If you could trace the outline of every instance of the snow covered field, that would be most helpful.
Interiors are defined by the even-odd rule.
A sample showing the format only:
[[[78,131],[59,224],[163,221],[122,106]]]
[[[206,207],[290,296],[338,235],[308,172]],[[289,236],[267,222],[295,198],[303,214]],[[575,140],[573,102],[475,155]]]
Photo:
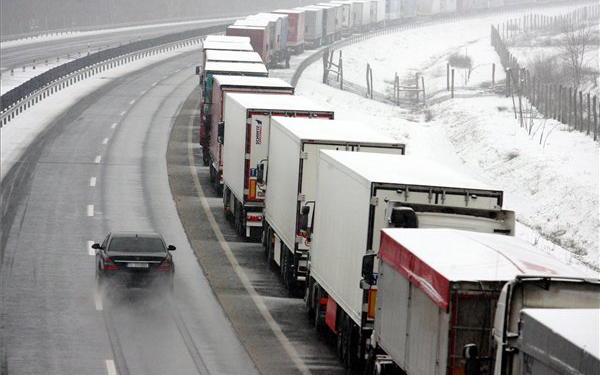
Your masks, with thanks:
[[[516,234],[564,261],[589,269],[599,271],[599,144],[580,132],[572,132],[554,120],[536,120],[532,136],[515,121],[511,99],[499,96],[482,89],[461,92],[470,95],[481,94],[468,99],[454,99],[435,104],[423,111],[390,106],[321,84],[322,64],[318,62],[307,69],[297,87],[297,93],[329,105],[336,110],[336,118],[359,120],[406,143],[408,154],[427,156],[444,162],[506,191],[506,207],[516,211],[519,224]],[[426,27],[370,39],[370,41],[343,48],[345,78],[362,84],[366,62],[370,62],[374,70],[375,91],[381,91],[384,78],[391,79],[395,70],[402,76],[414,76],[414,72],[422,72],[429,90],[445,88],[445,57],[457,51],[468,51],[476,66],[487,66],[494,62],[500,67],[497,55],[489,44],[489,29],[492,22],[497,23],[508,16],[452,23],[443,27],[452,29],[452,33],[445,33],[438,27]],[[484,72],[477,74],[475,69],[469,82],[470,88],[491,80]],[[571,7],[564,7],[559,12],[572,11]],[[389,72],[386,77],[376,72]],[[443,33],[444,43],[438,42]],[[557,8],[550,12],[556,14]]]

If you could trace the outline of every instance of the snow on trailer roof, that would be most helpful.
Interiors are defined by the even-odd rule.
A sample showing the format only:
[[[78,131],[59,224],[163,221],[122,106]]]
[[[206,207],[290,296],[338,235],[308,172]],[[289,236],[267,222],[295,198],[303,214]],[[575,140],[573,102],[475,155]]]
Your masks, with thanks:
[[[440,308],[447,310],[450,299],[450,283],[464,281],[476,282],[481,281],[510,281],[521,275],[538,276],[587,278],[583,273],[540,251],[526,242],[515,237],[450,229],[426,229],[382,228],[379,255],[383,262],[389,264],[429,296]]]
[[[242,62],[263,63],[262,59],[259,54],[255,52],[245,51],[216,50],[207,50],[205,52],[206,60],[209,61],[236,62]]]
[[[285,14],[271,13],[260,13],[252,15],[251,15],[246,18],[247,19],[263,19],[272,21],[276,21],[279,19],[287,19],[287,15]]]
[[[524,314],[528,315],[542,324],[550,328],[556,333],[568,341],[585,350],[585,352],[594,357],[600,360],[600,340],[597,334],[590,334],[590,332],[600,332],[600,308],[596,309],[554,309],[542,308],[538,309],[532,308],[527,308],[520,311]],[[569,325],[564,323],[569,321]]]
[[[235,36],[215,35],[209,35],[205,38],[205,42],[211,42],[232,43],[250,43],[250,39],[249,37],[239,36]]]
[[[249,73],[264,74],[265,76],[268,74],[268,70],[266,68],[263,64],[252,63],[236,62],[218,62],[208,61],[205,66],[204,71],[207,72],[230,72]]]
[[[322,112],[333,113],[333,110],[324,107],[304,97],[300,96],[269,94],[239,93],[227,93],[226,97],[237,102],[245,108],[265,110],[278,110],[301,111]]]
[[[443,164],[422,157],[399,155],[392,155],[372,153],[357,153],[353,152],[322,150],[322,157],[330,163],[340,165],[353,171],[357,178],[368,184],[375,183],[384,183],[423,186],[437,186],[441,187],[492,191],[501,192],[501,189],[494,188],[460,172],[455,171]]]
[[[318,141],[350,142],[363,143],[375,143],[400,144],[398,141],[391,137],[370,128],[364,124],[356,121],[346,120],[308,119],[302,118],[277,118],[276,120],[288,133],[293,135],[300,139]]]
[[[205,41],[203,44],[203,50],[220,50],[241,51],[254,51],[250,43],[238,43],[218,42]]]
[[[251,26],[264,27],[268,27],[270,23],[271,24],[275,24],[275,21],[267,19],[258,18],[254,18],[252,19],[248,19],[238,20],[234,22],[233,26]]]
[[[293,89],[293,86],[281,79],[280,78],[268,77],[240,76],[234,75],[214,75],[213,80],[218,82],[221,86],[250,87],[262,87],[285,88]]]
[[[279,9],[272,12],[275,13],[284,13],[295,14],[299,14],[304,13],[304,11],[299,9]]]

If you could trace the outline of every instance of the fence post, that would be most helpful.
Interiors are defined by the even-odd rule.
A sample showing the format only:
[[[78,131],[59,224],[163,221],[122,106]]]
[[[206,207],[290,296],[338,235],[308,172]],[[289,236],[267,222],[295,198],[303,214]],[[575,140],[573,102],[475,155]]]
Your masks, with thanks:
[[[451,98],[454,98],[454,85],[455,71],[453,68],[451,71]]]
[[[423,103],[425,106],[426,102],[426,96],[425,87],[424,78],[425,77],[421,76],[421,83],[423,94]]]
[[[581,90],[579,93],[579,123],[580,131],[583,131],[584,124],[583,107],[583,94]]]
[[[570,127],[572,123],[571,121],[572,117],[571,118],[572,106],[572,89],[570,86],[568,91],[567,110],[567,123]]]
[[[416,102],[418,105],[419,99],[419,77],[417,72],[415,79],[416,77],[416,87],[415,85],[416,91],[415,90],[416,95]]]
[[[577,115],[577,89],[574,88],[573,91],[573,128],[580,130],[579,129],[579,118]]]
[[[372,100],[373,98],[373,91],[374,93],[373,86],[373,78],[372,69],[373,68],[369,67],[369,75],[371,87],[371,94],[370,96]]]
[[[506,97],[510,96],[511,90],[511,81],[512,73],[510,68],[507,68],[506,71]]]
[[[495,72],[496,68],[495,63],[492,63],[492,90],[495,86]]]
[[[589,135],[591,126],[591,95],[588,91],[587,96],[587,133],[585,134]]]
[[[561,84],[559,87],[559,94],[558,101],[559,99],[558,110],[558,120],[562,123],[564,123],[564,119],[563,102],[563,87]]]
[[[597,119],[597,96],[595,95],[593,99],[593,106],[594,124],[594,141],[598,140],[597,139],[598,128]]]
[[[450,89],[450,81],[449,83],[450,77],[449,78],[450,72],[450,65],[449,63],[445,64],[447,65],[447,91],[451,90]]]

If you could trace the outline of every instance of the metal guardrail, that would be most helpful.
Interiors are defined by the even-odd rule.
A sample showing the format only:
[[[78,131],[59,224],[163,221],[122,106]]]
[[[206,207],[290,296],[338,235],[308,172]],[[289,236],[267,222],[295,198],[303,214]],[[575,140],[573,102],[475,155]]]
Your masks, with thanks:
[[[58,66],[32,78],[19,86],[9,91],[0,97],[1,104],[0,115],[0,128],[24,110],[52,93],[65,87],[83,78],[117,65],[121,65],[125,61],[130,61],[156,53],[156,50],[164,49],[168,45],[178,43],[185,43],[209,34],[223,32],[227,25],[219,25],[186,31],[131,43],[117,47],[97,52]]]

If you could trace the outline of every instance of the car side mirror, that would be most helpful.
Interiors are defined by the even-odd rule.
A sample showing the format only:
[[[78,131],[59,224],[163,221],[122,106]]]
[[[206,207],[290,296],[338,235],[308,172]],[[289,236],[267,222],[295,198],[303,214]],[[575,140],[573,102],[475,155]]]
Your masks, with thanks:
[[[310,206],[302,206],[301,210],[300,219],[300,226],[301,230],[306,231],[308,231],[308,222],[310,210]]]
[[[195,73],[196,75],[200,75],[200,66],[196,66],[195,69]]]
[[[473,343],[469,343],[463,347],[462,356],[465,361],[465,366],[464,375],[481,375],[481,372],[479,356],[479,351],[477,345]]]
[[[176,250],[176,247],[172,245],[168,245],[167,249],[168,251],[172,251]]]
[[[99,243],[94,243],[91,247],[91,248],[96,250],[101,249],[101,247]]]
[[[218,123],[218,127],[217,132],[218,130],[218,141],[220,144],[224,144],[224,122],[222,121]]]
[[[262,162],[257,165],[257,183],[259,184],[263,184],[265,183],[264,176],[265,167],[264,162]]]
[[[376,252],[370,251],[363,255],[362,261],[361,274],[364,280],[367,284],[372,285],[373,279],[373,273],[375,260],[376,256]]]

